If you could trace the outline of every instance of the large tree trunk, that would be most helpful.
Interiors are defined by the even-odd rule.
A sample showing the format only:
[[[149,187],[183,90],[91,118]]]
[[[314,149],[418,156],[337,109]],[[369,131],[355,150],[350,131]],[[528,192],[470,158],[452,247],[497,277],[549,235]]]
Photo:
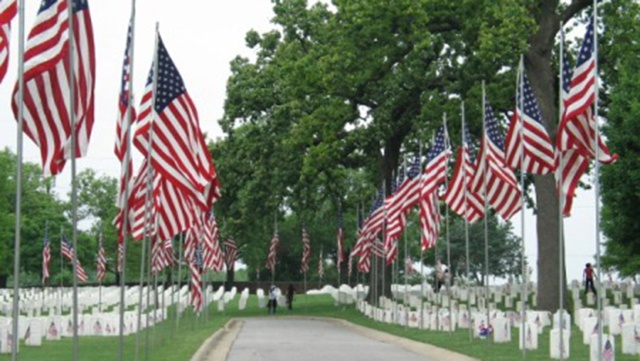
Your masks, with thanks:
[[[531,83],[539,103],[544,120],[551,139],[555,142],[558,122],[558,76],[552,65],[553,50],[555,45],[555,38],[560,26],[560,22],[565,22],[572,18],[575,14],[589,6],[592,2],[588,0],[574,0],[564,9],[562,13],[558,14],[559,0],[540,0],[535,17],[539,26],[537,33],[533,34],[529,42],[530,47],[525,57],[525,63]],[[566,291],[566,278],[565,259],[560,264],[560,242],[558,198],[553,175],[536,176],[534,182],[536,193],[538,245],[538,284],[537,309],[555,312],[561,304],[566,305],[566,297],[560,302],[560,292],[559,273],[563,275],[563,290]],[[564,240],[561,245],[564,249]]]

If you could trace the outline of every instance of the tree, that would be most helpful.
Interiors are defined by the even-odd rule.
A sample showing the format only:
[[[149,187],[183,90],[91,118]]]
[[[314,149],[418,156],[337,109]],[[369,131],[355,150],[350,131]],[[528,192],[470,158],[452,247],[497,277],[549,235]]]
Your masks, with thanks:
[[[610,147],[620,154],[616,165],[603,167],[601,171],[602,193],[602,229],[607,238],[606,253],[603,259],[603,264],[606,268],[613,267],[624,276],[634,276],[640,273],[640,227],[637,220],[640,215],[638,208],[640,197],[638,181],[640,176],[640,102],[635,95],[640,93],[640,84],[637,79],[637,75],[640,71],[640,64],[638,56],[640,49],[636,36],[640,31],[640,3],[629,1],[619,1],[604,8],[604,12],[607,30],[602,40],[601,67],[607,88],[604,94],[604,102],[607,112],[607,121],[604,130]]]

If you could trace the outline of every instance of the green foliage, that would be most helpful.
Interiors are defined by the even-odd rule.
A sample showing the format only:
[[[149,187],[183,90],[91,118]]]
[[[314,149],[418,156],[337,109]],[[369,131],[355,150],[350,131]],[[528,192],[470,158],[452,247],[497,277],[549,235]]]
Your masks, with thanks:
[[[640,225],[637,220],[640,216],[638,206],[640,199],[640,102],[635,95],[640,93],[640,83],[637,78],[640,71],[640,45],[637,38],[640,33],[640,3],[629,1],[620,1],[605,7],[605,19],[616,19],[607,22],[607,31],[602,43],[604,64],[602,66],[607,84],[607,122],[604,129],[609,147],[620,155],[616,164],[601,167],[602,197],[602,229],[607,238],[606,254],[603,258],[604,266],[613,268],[626,276],[634,276],[640,273]]]

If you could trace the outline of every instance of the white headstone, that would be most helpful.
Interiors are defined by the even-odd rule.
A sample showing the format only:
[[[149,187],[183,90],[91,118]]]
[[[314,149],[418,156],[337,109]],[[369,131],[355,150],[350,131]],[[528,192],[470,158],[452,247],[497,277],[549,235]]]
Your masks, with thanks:
[[[626,323],[622,328],[622,353],[625,354],[634,355],[638,353],[638,349],[640,345],[640,326],[630,323]]]
[[[563,330],[562,334],[561,336],[560,329],[556,328],[550,331],[550,357],[553,359],[568,359],[570,356],[570,342],[569,344],[570,337],[570,333]]]
[[[589,345],[591,341],[591,337],[594,335],[597,335],[598,331],[598,322],[597,317],[586,317],[583,322],[583,342],[585,345]]]
[[[525,328],[524,332],[519,332],[519,348],[521,349],[525,348],[534,350],[538,348],[538,332],[537,325],[532,322],[525,322]]]
[[[494,342],[498,343],[509,342],[511,341],[511,334],[510,319],[500,317],[493,320],[494,336]]]
[[[590,351],[590,361],[608,360],[615,361],[615,346],[614,337],[610,335],[603,334],[602,341],[602,345],[601,349],[602,351],[602,355],[597,354],[599,350],[598,345],[598,335],[596,334],[591,336]]]
[[[28,333],[24,335],[25,345],[30,346],[42,346],[42,326],[40,322],[37,322],[31,322],[28,328]]]

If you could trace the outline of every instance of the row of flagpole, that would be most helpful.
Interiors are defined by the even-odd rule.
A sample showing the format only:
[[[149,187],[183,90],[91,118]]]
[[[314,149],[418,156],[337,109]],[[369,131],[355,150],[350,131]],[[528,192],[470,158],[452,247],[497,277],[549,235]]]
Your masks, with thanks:
[[[19,28],[20,38],[18,90],[18,133],[17,140],[18,146],[16,210],[16,222],[14,264],[14,278],[13,329],[14,338],[17,338],[17,318],[19,314],[19,277],[20,253],[21,201],[22,143],[23,118],[24,66],[24,0],[20,0],[18,8],[19,12]],[[75,159],[77,150],[75,126],[76,118],[74,102],[74,90],[75,82],[72,78],[70,82],[70,98],[69,117],[71,121],[71,160],[72,190],[71,195],[72,213],[72,240],[73,248],[77,250],[77,193],[75,177],[76,169]],[[596,255],[598,268],[598,283],[600,279],[600,268],[599,203],[598,199],[599,193],[599,158],[600,148],[596,136],[594,140],[595,157],[596,161],[595,168],[596,175],[595,179],[596,199],[596,243],[597,251]],[[77,321],[78,302],[76,273],[78,266],[77,253],[74,252],[72,261],[74,277],[72,298],[73,302],[73,344],[74,360],[77,360],[78,346]],[[120,335],[119,358],[123,358],[122,338],[124,304],[125,266],[126,262],[122,261],[121,280]],[[485,265],[486,297],[489,297],[488,245],[487,241],[488,233],[487,219],[485,215]],[[75,60],[73,55],[75,42],[73,32],[69,30],[69,60],[70,66],[73,70]],[[147,231],[144,238],[141,267],[141,287],[143,281],[145,253],[150,244]],[[523,280],[526,273],[524,258],[524,217],[522,223],[522,256]],[[127,222],[128,218],[125,212],[123,245],[124,253],[126,259]],[[563,251],[562,233],[560,233],[559,241],[560,261],[560,273],[563,268]],[[69,29],[73,29],[73,6],[67,6]],[[524,316],[526,305],[526,282],[523,282],[523,294],[522,307]],[[602,346],[602,322],[599,322],[599,329],[598,338],[600,355]],[[560,275],[560,298],[559,307],[561,310],[563,303],[563,294],[562,275]],[[594,105],[594,117],[596,124],[596,134],[598,134],[598,110],[596,101]],[[597,60],[597,36],[594,30],[594,56]],[[593,12],[594,22],[597,22],[597,5],[594,0]],[[600,297],[598,297],[598,316],[600,320],[602,307]],[[135,17],[135,0],[132,0],[132,7],[132,25]],[[152,147],[151,148],[152,138],[150,135],[148,144],[149,150],[148,156],[151,157]],[[127,125],[131,126],[131,110],[128,108]],[[524,170],[521,170],[521,186],[524,191]],[[17,361],[17,348],[13,347],[12,358]],[[148,182],[152,183],[151,166],[148,170]],[[469,277],[469,260],[467,255],[467,277]],[[275,272],[272,268],[272,282],[275,282]],[[131,67],[133,63],[133,45],[131,50]],[[129,195],[128,183],[125,189],[125,195]],[[560,231],[562,232],[562,218],[560,214]],[[127,158],[131,157],[129,151],[130,147],[127,147]],[[138,326],[140,326],[140,308],[138,314]],[[128,82],[132,84],[133,77],[131,74]],[[127,132],[127,142],[130,142],[130,134]],[[485,195],[485,209],[487,206],[488,199]],[[522,122],[520,128],[520,136],[522,140]],[[153,133],[153,121],[149,132]],[[598,89],[596,85],[595,90],[598,99]],[[486,196],[486,176],[484,186]],[[521,157],[521,164],[524,168],[524,162]],[[485,99],[483,84],[483,103]],[[157,74],[157,61],[155,61],[156,73]],[[150,206],[147,200],[145,207]],[[156,45],[157,43],[157,27],[156,29]],[[145,211],[146,218],[149,211]],[[468,245],[468,232],[466,236]],[[73,72],[69,76],[74,77]],[[148,222],[144,223],[148,228]],[[146,301],[149,302],[149,294]],[[156,84],[154,78],[154,89]],[[560,206],[562,211],[562,200]],[[518,85],[522,88],[522,83]],[[483,104],[483,113],[485,109]],[[448,261],[450,267],[450,259]]]

